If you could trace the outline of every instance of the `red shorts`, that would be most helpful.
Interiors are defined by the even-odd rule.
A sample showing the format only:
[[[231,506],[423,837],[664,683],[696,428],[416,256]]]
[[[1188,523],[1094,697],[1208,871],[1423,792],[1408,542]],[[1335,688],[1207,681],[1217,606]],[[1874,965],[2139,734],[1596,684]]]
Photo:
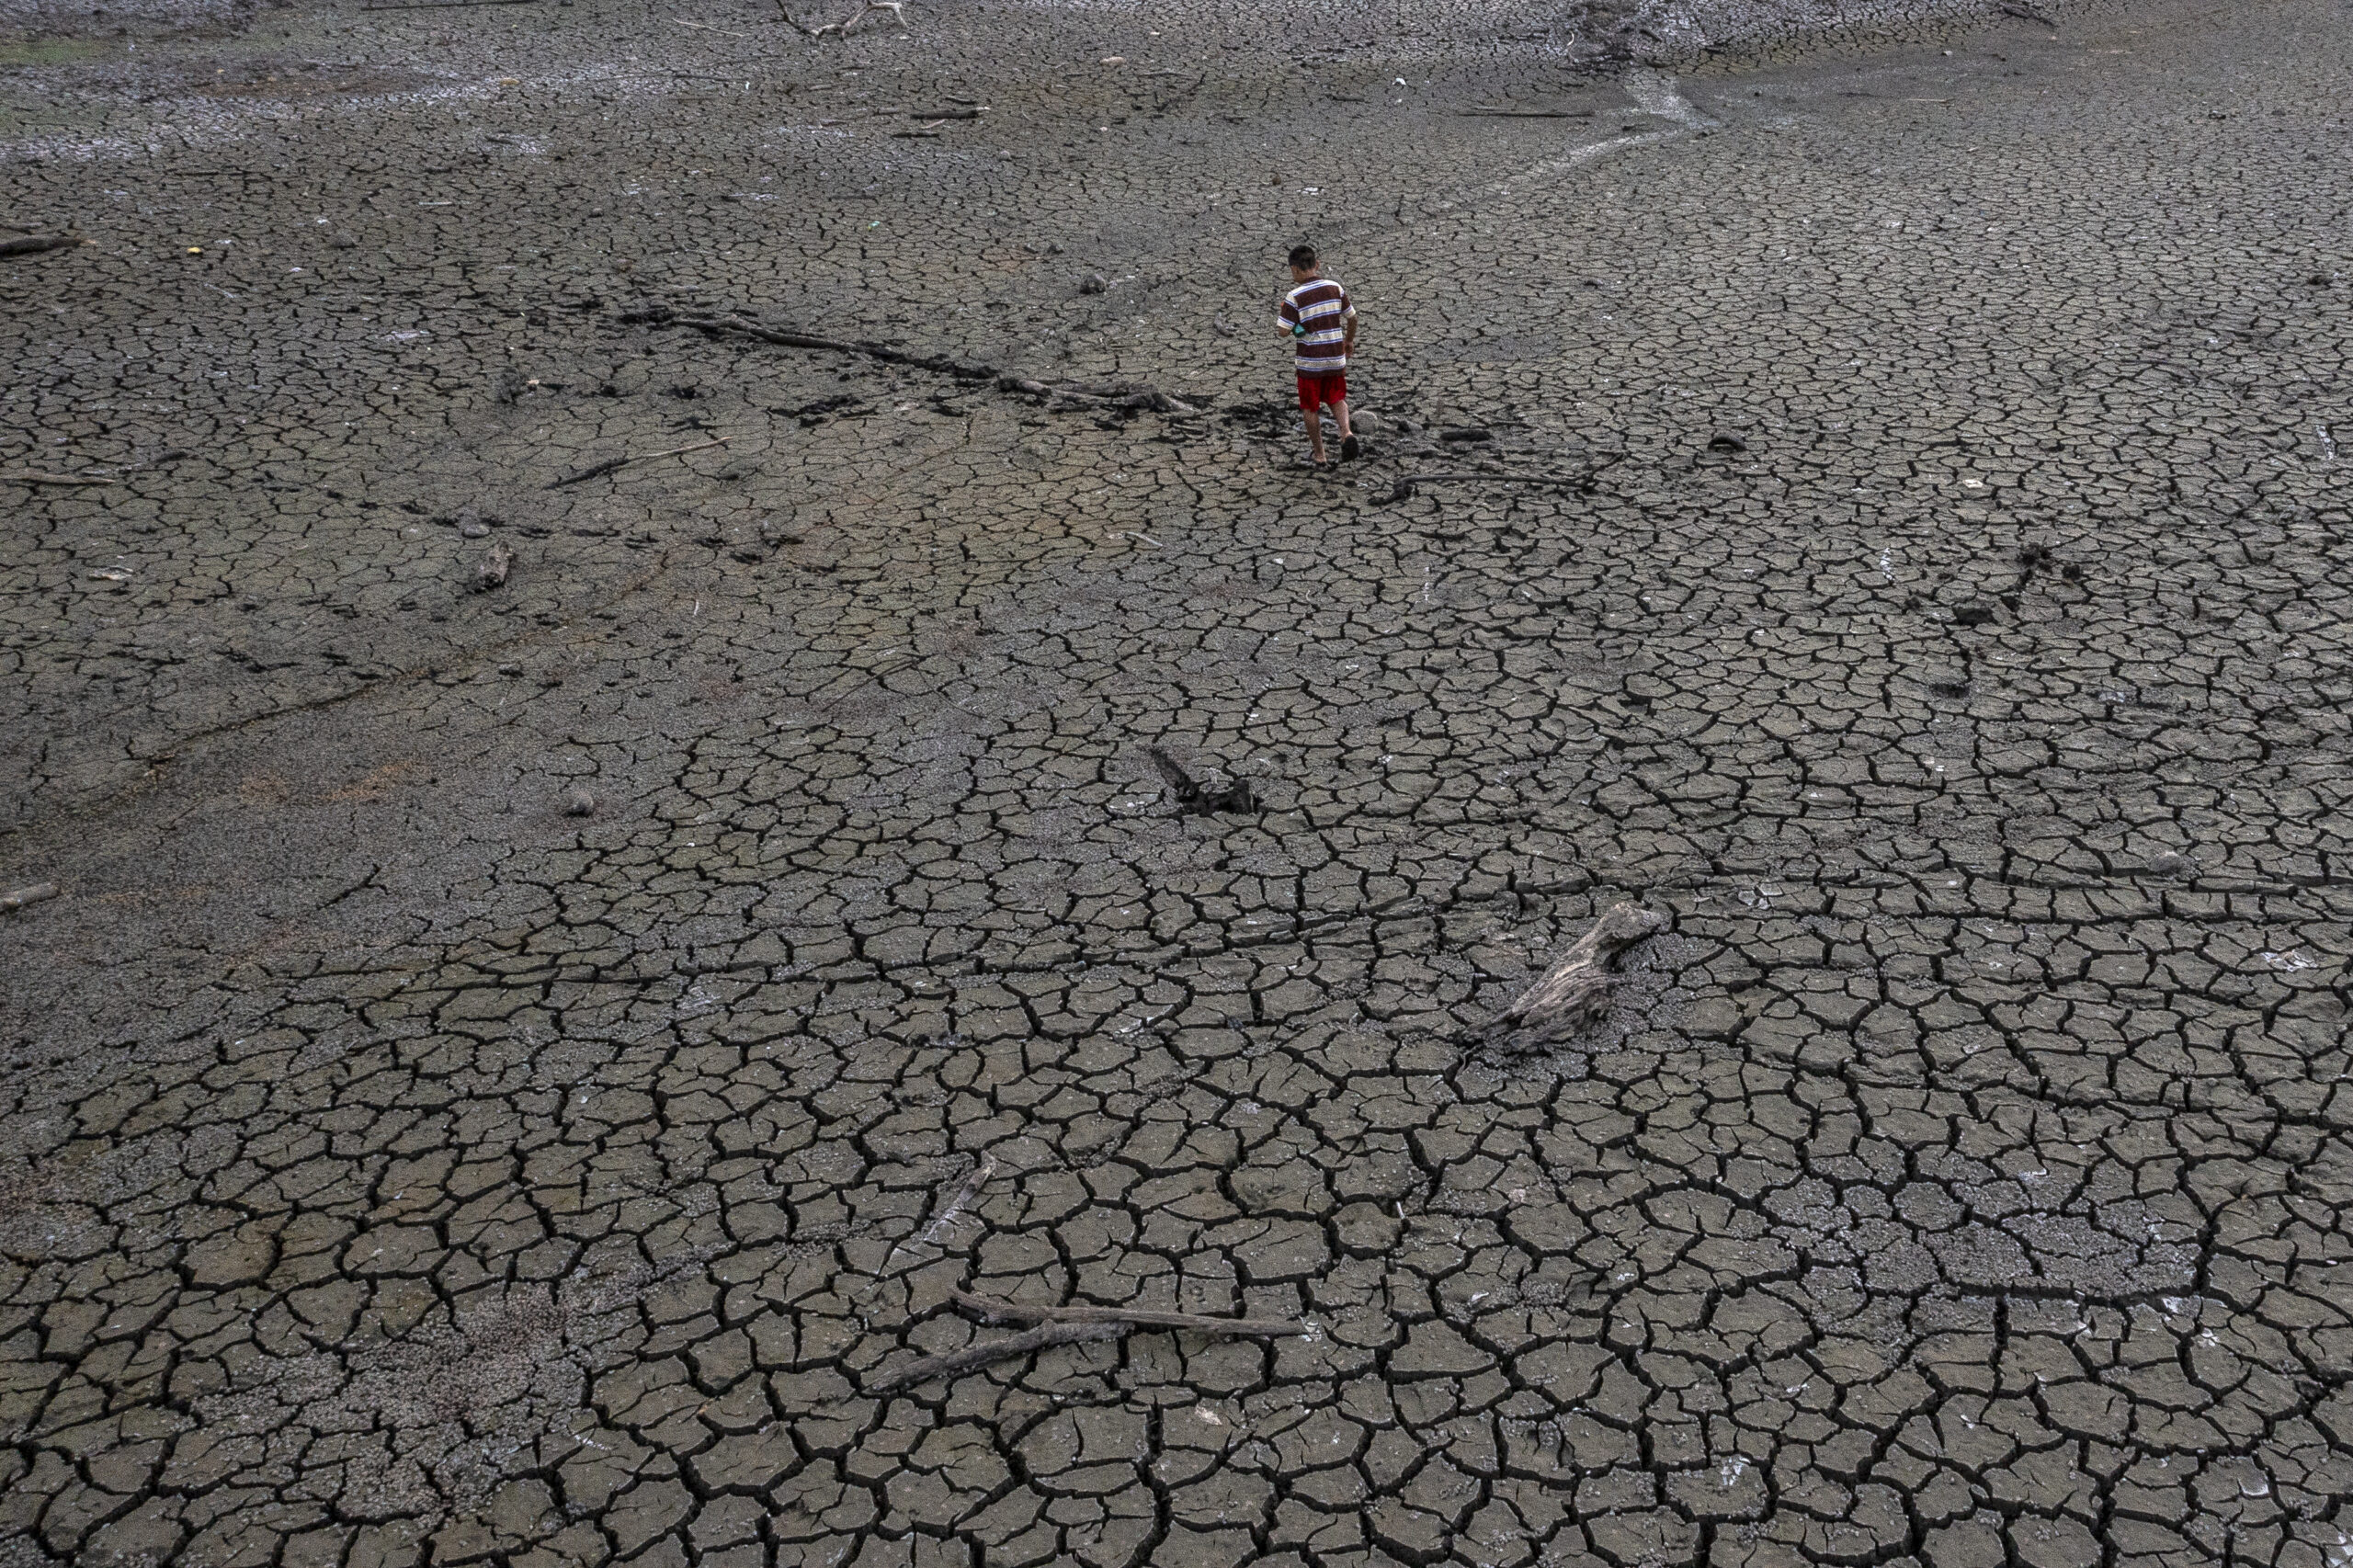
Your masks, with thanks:
[[[1347,389],[1345,373],[1301,374],[1297,376],[1300,406],[1304,413],[1314,414],[1320,406],[1339,404],[1347,400]]]

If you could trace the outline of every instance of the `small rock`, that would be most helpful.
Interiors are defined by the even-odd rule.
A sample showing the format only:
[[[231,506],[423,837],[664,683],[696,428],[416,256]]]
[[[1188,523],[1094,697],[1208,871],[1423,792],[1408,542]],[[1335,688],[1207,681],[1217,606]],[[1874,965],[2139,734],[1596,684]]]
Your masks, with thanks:
[[[494,544],[476,567],[473,585],[476,592],[487,592],[503,586],[509,575],[515,561],[514,551],[501,541]]]
[[[1359,434],[1378,434],[1386,428],[1386,422],[1383,417],[1370,410],[1351,411],[1351,426]]]
[[[345,232],[338,232],[331,237],[329,243],[334,248],[342,249],[355,248],[358,243],[355,237]]]
[[[1103,274],[1097,272],[1086,275],[1079,284],[1079,292],[1084,295],[1097,295],[1107,292],[1109,286],[1108,280]]]
[[[1989,606],[1979,604],[1959,607],[1953,613],[1954,623],[1961,626],[1974,627],[1989,624],[1995,619],[1995,610]]]
[[[471,540],[487,537],[491,530],[489,524],[472,509],[468,508],[460,513],[457,519],[459,530],[462,538]]]
[[[563,812],[568,816],[585,817],[594,813],[596,803],[593,796],[587,789],[576,787],[565,792],[563,798]]]
[[[2197,869],[2194,862],[2178,851],[2165,850],[2150,857],[2147,862],[2147,869],[2152,875],[2178,879],[2193,876]]]
[[[1711,437],[1706,445],[1710,451],[1726,453],[1741,453],[1749,450],[1746,442],[1730,432],[1719,432]]]

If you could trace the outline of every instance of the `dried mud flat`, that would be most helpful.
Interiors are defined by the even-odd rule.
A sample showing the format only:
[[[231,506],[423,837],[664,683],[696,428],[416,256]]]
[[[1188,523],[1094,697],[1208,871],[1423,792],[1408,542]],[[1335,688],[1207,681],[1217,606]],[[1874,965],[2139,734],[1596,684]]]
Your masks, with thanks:
[[[2305,1],[1802,16],[1827,34],[1729,10],[921,5],[813,40],[762,6],[540,2],[451,9],[17,6],[0,67],[0,220],[77,244],[0,255],[11,366],[0,467],[0,889],[55,889],[0,913],[0,1563],[1563,1564],[1908,1563],[1956,1568],[2353,1563],[2353,1060],[2347,1049],[2347,154],[2342,8]],[[1282,247],[1317,239],[1365,307],[1366,460],[1305,472],[1268,315]],[[1495,1035],[1516,997],[1621,903],[1607,1014],[1539,1038]],[[956,1298],[1266,1320],[1255,1333],[989,1314]]]

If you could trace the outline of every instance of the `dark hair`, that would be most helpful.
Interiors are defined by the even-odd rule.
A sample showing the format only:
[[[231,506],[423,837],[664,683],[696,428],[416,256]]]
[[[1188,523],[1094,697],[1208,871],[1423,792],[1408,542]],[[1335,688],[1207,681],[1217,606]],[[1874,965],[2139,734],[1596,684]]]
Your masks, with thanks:
[[[1303,270],[1312,269],[1317,265],[1318,256],[1313,246],[1305,244],[1293,247],[1289,256],[1289,266]]]

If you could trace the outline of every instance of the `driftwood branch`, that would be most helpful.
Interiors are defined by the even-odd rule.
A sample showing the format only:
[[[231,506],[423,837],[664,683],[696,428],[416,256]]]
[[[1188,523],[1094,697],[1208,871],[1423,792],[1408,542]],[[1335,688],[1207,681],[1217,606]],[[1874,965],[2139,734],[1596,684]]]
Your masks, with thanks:
[[[1112,1339],[1124,1335],[1131,1325],[1116,1323],[1064,1322],[1045,1324],[1003,1339],[972,1345],[959,1351],[924,1358],[865,1381],[862,1392],[873,1396],[939,1378],[952,1378],[969,1371],[1060,1345]]]
[[[711,440],[656,452],[615,458],[561,475],[542,488],[550,489],[563,487],[612,472],[631,463],[703,450],[724,445],[733,437],[721,437]]]
[[[1666,917],[1631,903],[1610,907],[1583,938],[1484,1031],[1490,1042],[1520,1033],[1542,1039],[1581,1027],[1600,1016],[1617,982],[1610,967],[1617,954],[1665,928]]]
[[[1133,1310],[1086,1305],[1056,1307],[1029,1306],[957,1292],[951,1298],[957,1306],[990,1323],[1027,1322],[1034,1325],[1001,1339],[980,1342],[952,1352],[924,1358],[868,1379],[862,1392],[871,1396],[941,1378],[949,1378],[1056,1346],[1116,1339],[1140,1328],[1196,1332],[1217,1335],[1267,1338],[1304,1335],[1308,1325],[1289,1320],[1214,1317],[1186,1312]]]
[[[733,312],[723,316],[685,316],[658,306],[621,313],[624,324],[687,327],[715,336],[738,335],[784,347],[855,356],[949,376],[960,381],[992,382],[997,390],[1047,399],[1051,404],[1111,409],[1147,410],[1176,415],[1195,415],[1203,411],[1145,383],[1121,383],[1109,386],[1044,382],[1005,372],[991,365],[961,361],[946,356],[918,354],[868,340],[845,340],[768,327]]]
[[[28,905],[59,896],[60,890],[55,883],[45,882],[15,889],[0,896],[0,911],[12,913]]]
[[[38,472],[23,472],[0,476],[13,482],[34,485],[75,486],[109,486],[117,482],[110,478],[66,475]]]
[[[938,1236],[975,1198],[995,1171],[996,1162],[993,1154],[983,1153],[954,1195],[938,1208],[918,1240],[925,1244],[936,1244]]]
[[[1456,111],[1462,117],[1474,117],[1546,119],[1592,119],[1596,111],[1592,109],[1552,109],[1500,106],[1475,106]]]
[[[75,235],[46,235],[33,234],[0,240],[0,256],[10,256],[38,255],[95,243]]]
[[[957,1306],[990,1323],[1089,1324],[1170,1329],[1240,1337],[1297,1337],[1310,1333],[1308,1324],[1293,1320],[1225,1318],[1187,1312],[1083,1305],[1052,1307],[1029,1305],[983,1298],[957,1290],[950,1297]]]

